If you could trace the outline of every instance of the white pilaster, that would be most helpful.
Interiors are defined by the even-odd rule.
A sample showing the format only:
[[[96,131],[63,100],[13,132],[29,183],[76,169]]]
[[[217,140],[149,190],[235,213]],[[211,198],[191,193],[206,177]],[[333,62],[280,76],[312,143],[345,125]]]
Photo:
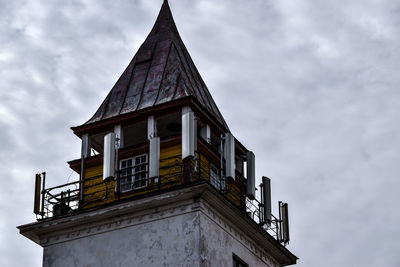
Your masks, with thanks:
[[[148,124],[147,137],[150,141],[150,139],[157,136],[157,128],[156,121],[154,115],[150,115],[148,118]]]
[[[182,108],[182,159],[184,159],[190,156],[194,157],[195,143],[195,129],[194,114],[192,110],[188,107],[187,106]]]
[[[226,177],[230,177],[234,178],[235,176],[235,139],[231,133],[226,133],[225,136],[224,148],[226,163]]]
[[[158,182],[158,179],[160,171],[160,139],[157,135],[157,128],[156,121],[154,115],[150,115],[148,118],[148,132],[147,136],[149,141],[150,141],[149,156],[149,178],[153,179],[154,182]]]
[[[251,200],[255,198],[255,156],[253,152],[249,151],[246,154],[246,161],[247,169],[246,167],[247,189],[247,194]]]
[[[82,137],[81,153],[81,157],[85,158],[90,157],[91,153],[91,146],[89,136],[88,134],[83,134]]]
[[[115,172],[115,134],[114,132],[110,132],[104,136],[104,144],[103,165],[103,180],[108,180],[112,178],[114,178]]]
[[[114,131],[116,139],[119,139],[118,146],[117,148],[123,148],[124,146],[124,139],[123,132],[122,128],[120,124],[114,126]]]

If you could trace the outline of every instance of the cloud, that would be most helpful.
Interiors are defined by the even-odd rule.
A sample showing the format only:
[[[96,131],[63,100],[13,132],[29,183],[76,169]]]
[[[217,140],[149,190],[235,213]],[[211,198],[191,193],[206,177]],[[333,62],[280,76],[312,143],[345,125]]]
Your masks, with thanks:
[[[257,156],[257,176],[265,175],[272,178],[273,201],[289,201],[292,241],[288,248],[301,258],[298,266],[398,266],[400,262],[396,241],[400,237],[399,216],[396,205],[399,201],[398,180],[400,156],[397,149],[400,145],[398,102],[400,98],[399,84],[399,4],[392,1],[237,1],[194,1],[181,0],[170,3],[181,36],[234,135]],[[0,175],[4,184],[0,191],[1,199],[0,248],[3,252],[0,262],[2,266],[40,265],[42,255],[39,246],[18,235],[14,226],[34,221],[32,210],[33,175],[46,169],[50,186],[65,183],[71,172],[65,162],[79,156],[79,139],[72,134],[68,127],[81,124],[93,114],[149,32],[155,20],[162,1],[124,1],[112,2],[87,0],[62,2],[28,1],[0,1],[0,96],[0,142],[2,149]]]

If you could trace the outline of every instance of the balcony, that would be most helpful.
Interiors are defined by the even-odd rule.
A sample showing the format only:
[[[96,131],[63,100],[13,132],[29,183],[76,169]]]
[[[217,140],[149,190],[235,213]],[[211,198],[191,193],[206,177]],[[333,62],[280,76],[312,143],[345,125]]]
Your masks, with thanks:
[[[125,169],[125,171],[130,168],[141,171],[129,171],[133,175],[127,176],[126,173],[122,176],[122,170],[117,171],[117,177],[111,181],[103,181],[102,176],[98,175],[85,180],[83,184],[79,181],[77,181],[62,185],[41,190],[40,203],[35,201],[36,212],[38,221],[47,220],[60,217],[67,216],[90,209],[140,198],[186,187],[201,183],[208,183],[215,189],[216,193],[221,195],[262,228],[277,240],[284,243],[281,228],[282,220],[272,215],[272,220],[266,223],[263,212],[263,204],[256,199],[251,200],[246,196],[243,183],[244,179],[239,172],[236,173],[236,179],[220,177],[219,170],[213,170],[206,156],[197,152],[195,158],[183,161],[180,156],[174,156],[160,160],[160,177],[148,177],[148,163],[146,162]],[[131,183],[122,183],[122,177],[131,177]],[[137,179],[139,173],[141,178]],[[125,190],[121,190],[123,185]]]

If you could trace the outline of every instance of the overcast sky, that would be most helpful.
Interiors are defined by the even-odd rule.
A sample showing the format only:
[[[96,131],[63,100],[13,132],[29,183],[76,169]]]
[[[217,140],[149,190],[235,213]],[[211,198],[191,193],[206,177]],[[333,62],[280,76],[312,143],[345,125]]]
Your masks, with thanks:
[[[217,1],[169,0],[179,32],[195,63],[235,137],[256,154],[257,177],[264,175],[271,178],[275,214],[278,199],[289,203],[291,239],[289,249],[300,258],[298,266],[317,267],[400,266],[399,188],[400,158],[399,104],[400,100],[400,2],[392,0],[324,0],[279,0]],[[33,205],[34,173],[46,171],[49,187],[78,179],[65,162],[80,157],[80,141],[69,128],[83,123],[92,116],[150,31],[163,0],[65,1],[16,1],[0,0],[0,180],[0,266],[41,266],[42,248],[19,234],[15,226],[35,221]]]

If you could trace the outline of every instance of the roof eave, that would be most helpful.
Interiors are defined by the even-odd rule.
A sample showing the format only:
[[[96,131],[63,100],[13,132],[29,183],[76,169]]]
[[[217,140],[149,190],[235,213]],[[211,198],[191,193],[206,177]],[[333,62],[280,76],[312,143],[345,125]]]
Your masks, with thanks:
[[[155,113],[158,113],[170,111],[172,112],[178,110],[183,106],[188,105],[198,114],[204,118],[205,118],[208,123],[216,128],[222,132],[229,132],[229,128],[225,125],[218,121],[212,113],[207,110],[203,108],[201,104],[192,96],[188,96],[173,101],[161,104],[137,111],[119,115],[98,121],[92,123],[80,125],[80,126],[71,127],[71,130],[73,130],[74,134],[81,138],[83,134],[89,133],[87,134],[102,132],[100,131],[112,130],[114,125],[122,123],[137,121],[142,120]]]

